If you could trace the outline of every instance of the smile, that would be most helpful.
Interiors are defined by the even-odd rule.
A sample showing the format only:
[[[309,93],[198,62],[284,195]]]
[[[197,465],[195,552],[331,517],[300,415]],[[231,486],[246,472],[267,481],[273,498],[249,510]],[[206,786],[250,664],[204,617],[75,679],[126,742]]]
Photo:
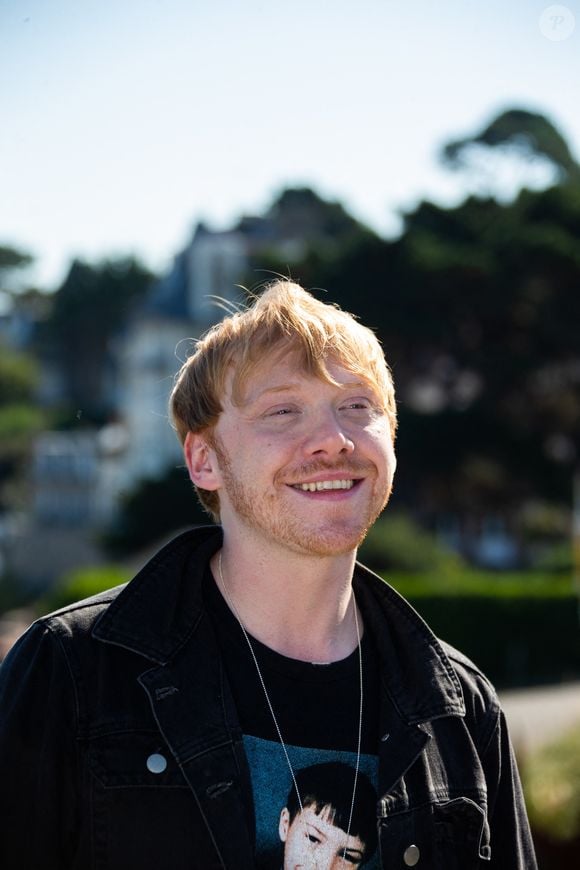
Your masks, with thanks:
[[[355,480],[349,479],[343,480],[331,480],[297,484],[293,485],[293,488],[303,491],[309,491],[311,492],[329,490],[348,490],[352,488]]]

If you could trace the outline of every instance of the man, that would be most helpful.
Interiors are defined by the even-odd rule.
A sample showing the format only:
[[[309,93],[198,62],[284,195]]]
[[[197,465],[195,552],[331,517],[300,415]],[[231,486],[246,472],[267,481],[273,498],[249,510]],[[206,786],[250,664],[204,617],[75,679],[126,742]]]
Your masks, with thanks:
[[[289,281],[273,284],[248,310],[232,315],[209,331],[180,371],[170,403],[191,478],[201,499],[222,527],[192,529],[168,545],[128,584],[38,621],[9,654],[0,676],[1,867],[45,870],[147,868],[248,870],[261,865],[265,847],[261,837],[269,784],[289,775],[302,810],[306,804],[295,773],[310,760],[347,762],[355,772],[341,799],[354,808],[362,772],[377,784],[378,866],[512,870],[536,867],[518,777],[501,711],[492,687],[469,660],[437,640],[414,611],[385,583],[355,562],[357,548],[388,500],[394,472],[395,398],[390,374],[375,336],[346,313],[320,302]],[[345,829],[349,839],[353,830],[352,813]]]
[[[376,846],[376,831],[374,821],[374,812],[377,798],[375,790],[365,775],[360,773],[355,803],[352,808],[344,797],[349,793],[352,780],[352,768],[337,761],[309,766],[296,772],[296,787],[291,787],[279,821],[279,836],[284,845],[283,870],[294,870],[311,866],[313,860],[318,870],[337,870],[362,866],[371,858]],[[302,796],[302,807],[298,804],[297,789]],[[350,835],[346,834],[350,826]]]

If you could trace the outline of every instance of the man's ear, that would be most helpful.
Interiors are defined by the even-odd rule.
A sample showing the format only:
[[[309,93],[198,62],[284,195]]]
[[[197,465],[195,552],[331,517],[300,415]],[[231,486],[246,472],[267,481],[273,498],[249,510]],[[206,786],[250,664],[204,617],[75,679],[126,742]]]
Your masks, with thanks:
[[[279,836],[281,841],[285,842],[287,838],[289,826],[289,821],[290,815],[288,810],[286,807],[282,809],[279,822]]]
[[[202,433],[188,432],[184,442],[184,454],[191,481],[199,488],[212,491],[218,490],[220,482],[215,453],[209,446]]]

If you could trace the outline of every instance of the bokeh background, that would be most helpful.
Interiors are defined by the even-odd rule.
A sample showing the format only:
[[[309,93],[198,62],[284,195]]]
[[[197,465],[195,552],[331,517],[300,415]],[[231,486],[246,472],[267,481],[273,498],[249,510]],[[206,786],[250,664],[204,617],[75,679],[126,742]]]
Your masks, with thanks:
[[[129,578],[158,546],[182,528],[206,520],[195,501],[167,415],[167,399],[175,372],[199,335],[224,313],[215,298],[236,304],[274,275],[289,276],[361,317],[382,340],[397,384],[400,420],[397,481],[391,505],[369,536],[360,557],[401,590],[441,636],[469,653],[498,686],[511,716],[542,868],[569,867],[580,855],[580,111],[580,3],[508,2],[350,0],[123,0],[0,0],[0,604],[2,653],[36,615]]]

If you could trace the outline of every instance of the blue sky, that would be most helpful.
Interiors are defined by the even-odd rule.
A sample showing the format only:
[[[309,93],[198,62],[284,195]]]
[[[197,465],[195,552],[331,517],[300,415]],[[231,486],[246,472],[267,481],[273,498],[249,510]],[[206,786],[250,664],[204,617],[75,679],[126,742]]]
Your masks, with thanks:
[[[285,184],[310,184],[324,195],[340,199],[357,216],[385,235],[397,231],[397,214],[424,196],[451,203],[465,193],[467,181],[438,167],[437,150],[449,139],[475,132],[501,109],[515,105],[546,113],[564,133],[576,156],[580,156],[580,0],[565,4],[578,23],[573,33],[563,41],[548,39],[539,28],[540,15],[551,3],[523,0],[407,0],[150,0],[0,0],[0,242],[26,248],[38,258],[33,278],[47,289],[61,281],[71,258],[134,253],[155,269],[163,269],[188,239],[198,218],[224,228],[242,212],[261,211]]]

